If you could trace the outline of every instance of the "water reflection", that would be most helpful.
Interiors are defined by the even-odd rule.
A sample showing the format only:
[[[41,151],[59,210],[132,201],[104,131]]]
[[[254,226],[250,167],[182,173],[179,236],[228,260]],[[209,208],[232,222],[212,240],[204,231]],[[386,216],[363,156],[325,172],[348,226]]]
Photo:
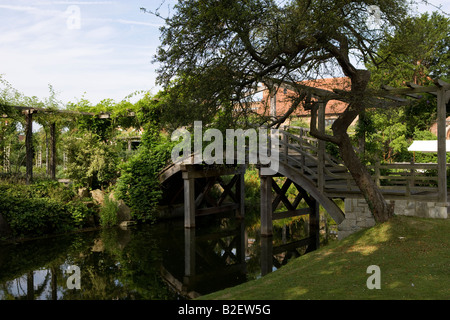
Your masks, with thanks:
[[[232,218],[206,217],[198,220],[197,229],[184,229],[183,221],[173,220],[151,225],[140,225],[125,229],[116,228],[87,232],[0,246],[0,299],[72,300],[77,299],[130,299],[167,300],[191,298],[212,292],[257,278],[279,268],[290,259],[304,253],[308,247],[303,239],[307,233],[307,224],[300,220],[287,226],[276,228],[273,238],[260,238],[258,232],[245,226],[245,221]],[[67,288],[72,274],[68,272],[69,266],[78,266],[80,271],[80,290]]]

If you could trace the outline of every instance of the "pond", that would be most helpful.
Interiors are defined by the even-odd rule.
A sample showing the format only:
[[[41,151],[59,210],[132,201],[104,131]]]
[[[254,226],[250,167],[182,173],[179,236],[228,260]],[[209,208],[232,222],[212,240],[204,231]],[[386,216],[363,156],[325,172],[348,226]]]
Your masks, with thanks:
[[[258,236],[258,227],[247,227],[245,221],[232,218],[211,216],[198,219],[196,229],[184,229],[182,220],[169,220],[151,224],[144,224],[123,228],[113,228],[75,233],[66,235],[28,241],[21,243],[0,245],[0,299],[69,300],[105,300],[122,299],[145,300],[164,300],[189,299],[242,283],[262,276],[279,268],[290,259],[304,254],[306,246],[297,248],[285,244],[301,243],[300,239],[306,237],[308,224],[301,218],[280,227],[274,227],[274,236],[270,238]]]

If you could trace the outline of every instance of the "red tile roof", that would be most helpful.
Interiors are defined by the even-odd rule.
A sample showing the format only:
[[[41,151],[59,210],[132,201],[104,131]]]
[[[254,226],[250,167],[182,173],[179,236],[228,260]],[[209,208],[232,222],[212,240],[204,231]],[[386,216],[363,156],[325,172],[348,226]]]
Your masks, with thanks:
[[[299,83],[301,84],[330,91],[336,89],[348,91],[351,85],[349,77],[339,77],[337,78],[331,78],[303,81]],[[289,108],[291,99],[296,96],[295,92],[289,89],[279,88],[276,94],[276,106],[277,116],[282,116]],[[330,100],[326,106],[326,115],[333,115],[342,113],[348,104],[337,100]],[[269,95],[269,89],[263,91],[263,98],[260,104],[258,113],[268,113],[270,109],[269,106],[270,102]],[[293,114],[299,116],[309,116],[309,112],[301,107]]]

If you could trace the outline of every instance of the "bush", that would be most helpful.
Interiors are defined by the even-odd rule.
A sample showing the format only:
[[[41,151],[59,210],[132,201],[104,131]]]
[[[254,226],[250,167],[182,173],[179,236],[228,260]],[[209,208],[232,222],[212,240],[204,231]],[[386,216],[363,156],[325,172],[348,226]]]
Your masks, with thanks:
[[[0,210],[13,232],[15,236],[33,235],[38,235],[66,231],[73,228],[70,216],[61,204],[51,199],[43,198],[20,198],[10,197],[8,198],[3,198],[0,204]]]
[[[0,184],[0,211],[12,230],[14,236],[36,236],[55,233],[62,233],[84,227],[92,224],[95,211],[80,201],[75,201],[63,202],[55,195],[54,198],[47,196],[50,194],[56,194],[56,190],[69,190],[55,184],[55,191],[48,187],[54,183],[50,183],[43,187],[44,184],[30,185],[22,185],[18,184],[12,185]]]
[[[116,201],[112,200],[108,197],[105,197],[103,206],[101,207],[99,215],[100,215],[100,225],[104,227],[108,227],[112,226],[117,225],[118,221],[117,213],[118,211],[118,205]]]
[[[66,172],[67,177],[73,180],[75,184],[92,189],[100,188],[108,185],[115,181],[117,177],[117,166],[118,160],[117,153],[114,146],[101,141],[99,137],[93,134],[86,134],[81,137],[72,136],[66,137],[66,146],[68,161]]]
[[[74,228],[81,228],[94,225],[94,219],[93,219],[96,214],[95,210],[93,208],[89,208],[85,203],[79,200],[71,201],[64,206],[65,211],[69,214],[71,218],[70,225],[73,225]]]
[[[116,190],[117,199],[122,199],[130,207],[133,218],[141,221],[154,220],[154,210],[156,209],[162,193],[157,177],[160,171],[164,166],[170,157],[170,153],[173,145],[166,136],[148,130],[143,138],[143,144],[136,155],[135,155],[127,162],[121,166],[121,175],[117,181]]]

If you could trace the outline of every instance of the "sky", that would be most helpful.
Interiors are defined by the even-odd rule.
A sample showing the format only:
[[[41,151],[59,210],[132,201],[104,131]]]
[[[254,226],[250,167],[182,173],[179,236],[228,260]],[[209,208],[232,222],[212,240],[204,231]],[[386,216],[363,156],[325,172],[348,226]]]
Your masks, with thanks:
[[[151,62],[159,45],[160,28],[164,22],[161,18],[143,11],[141,7],[154,11],[158,9],[163,17],[171,14],[170,8],[177,0],[140,0],[90,1],[0,0],[0,74],[15,88],[27,96],[36,96],[42,100],[49,96],[49,84],[56,91],[58,99],[64,103],[78,101],[83,97],[95,104],[106,98],[120,101],[130,94],[140,90],[151,91],[154,95],[161,89],[155,84],[157,64]],[[442,5],[443,12],[450,13],[450,0],[430,0],[431,6],[420,5],[419,12],[436,10],[435,6]]]
[[[159,90],[155,85],[156,65],[151,63],[159,43],[159,27],[165,22],[160,18],[142,11],[141,6],[154,11],[162,3],[158,0],[146,1],[129,0],[115,1],[90,1],[0,0],[0,74],[15,88],[27,96],[49,97],[49,83],[57,93],[57,97],[64,102],[77,101],[84,96],[94,104],[106,98],[111,98],[117,101],[138,90],[151,90],[154,94]],[[167,4],[171,3],[167,1],[159,8],[162,15],[167,14]]]

